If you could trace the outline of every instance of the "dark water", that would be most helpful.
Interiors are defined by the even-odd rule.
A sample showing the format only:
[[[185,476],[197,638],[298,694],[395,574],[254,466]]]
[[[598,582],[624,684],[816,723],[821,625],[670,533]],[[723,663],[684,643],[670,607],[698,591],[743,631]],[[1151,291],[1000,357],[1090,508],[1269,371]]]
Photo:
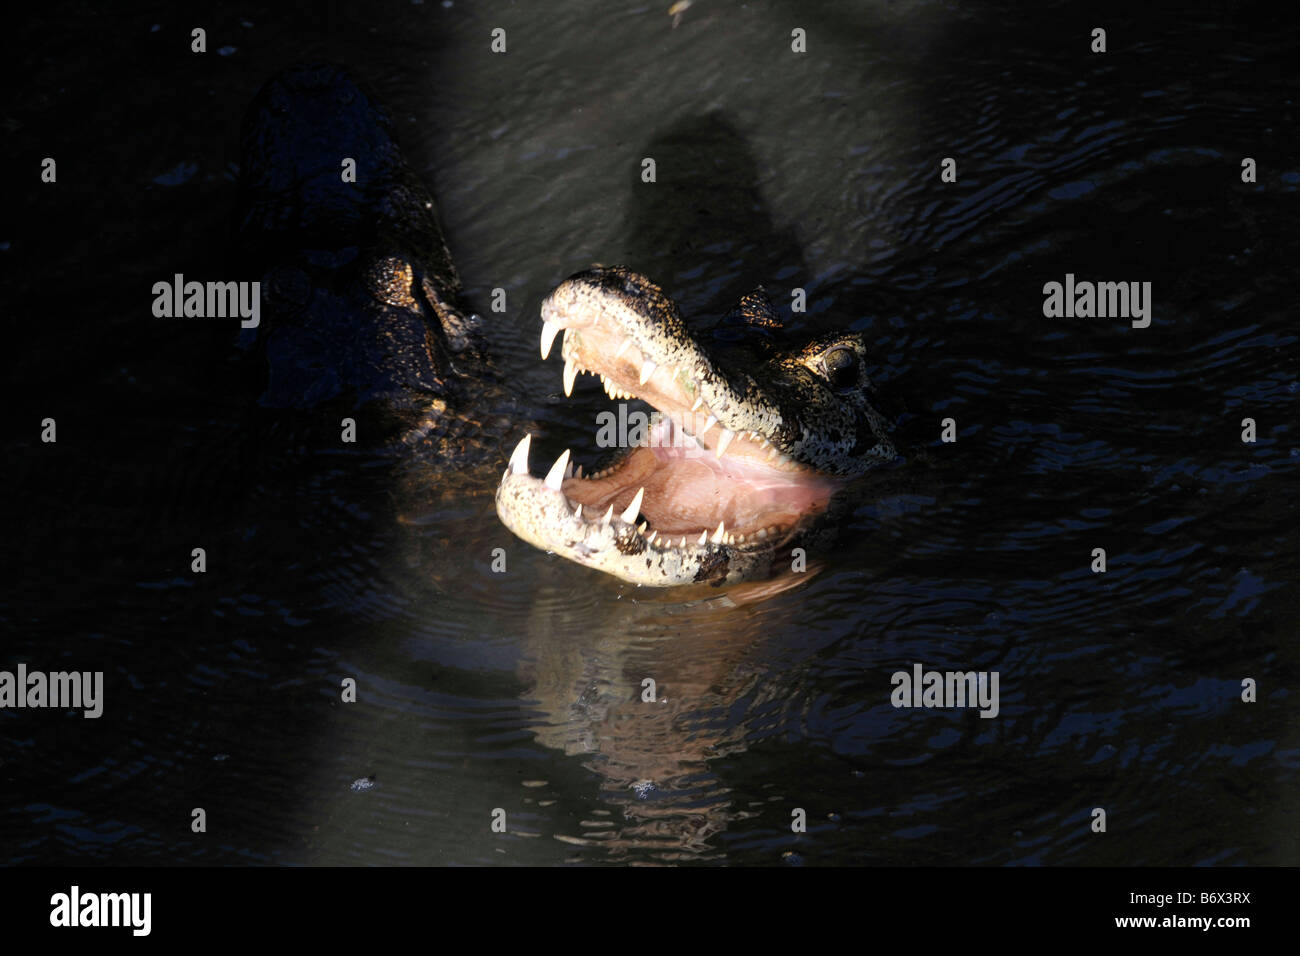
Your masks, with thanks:
[[[3,111],[8,153],[25,166],[7,185],[1,254],[7,327],[1,668],[103,670],[105,715],[0,710],[0,862],[426,864],[713,861],[743,864],[1296,864],[1296,771],[1297,348],[1291,277],[1300,252],[1294,24],[1270,19],[1265,5],[1211,4],[1170,17],[1065,5],[693,3],[674,30],[667,5],[458,3],[222,9],[205,16],[43,8],[8,37],[21,82]],[[490,496],[496,473],[424,511],[395,498],[391,474],[348,455],[296,454],[246,430],[251,380],[232,322],[154,319],[150,286],[176,273],[225,278],[240,115],[261,82],[288,63],[320,57],[348,64],[391,106],[411,161],[437,192],[451,249],[517,395],[521,429],[499,436],[502,462],[531,420],[546,462],[563,447],[588,448],[606,397],[588,382],[564,400],[558,363],[537,361],[537,302],[561,278],[592,262],[626,262],[650,274],[705,324],[762,281],[795,329],[867,329],[907,461],[880,478],[818,573],[777,594],[645,592],[525,547],[497,522]],[[919,662],[929,669],[998,671],[1000,714],[891,707],[891,674]],[[1043,317],[1043,283],[1079,279],[1152,282],[1153,322]],[[35,182],[40,157],[58,157],[58,186]],[[210,53],[187,52],[193,25],[207,27]],[[1088,53],[1090,29],[1107,27],[1109,53]],[[639,182],[641,157],[657,158],[659,183]],[[790,315],[792,288],[808,290],[808,313]],[[507,313],[486,312],[495,287],[508,291]],[[808,30],[808,53],[789,52],[794,26]],[[38,441],[44,417],[57,419],[58,444]],[[496,26],[507,30],[508,54],[487,49]],[[192,548],[207,549],[207,573],[190,573]],[[508,573],[490,572],[492,548],[506,548]],[[957,159],[957,183],[939,181],[942,158]],[[344,678],[358,681],[358,703],[339,702]],[[1089,831],[1094,807],[1107,810],[1107,834]],[[190,832],[192,808],[207,810],[207,833]],[[1240,181],[1244,156],[1258,161],[1258,182]],[[661,701],[641,703],[643,679],[655,680]],[[793,809],[807,811],[807,833],[791,833]],[[1258,683],[1257,702],[1241,702],[1243,678]],[[1107,572],[1089,570],[1096,547],[1106,548]],[[959,441],[938,441],[949,416]]]

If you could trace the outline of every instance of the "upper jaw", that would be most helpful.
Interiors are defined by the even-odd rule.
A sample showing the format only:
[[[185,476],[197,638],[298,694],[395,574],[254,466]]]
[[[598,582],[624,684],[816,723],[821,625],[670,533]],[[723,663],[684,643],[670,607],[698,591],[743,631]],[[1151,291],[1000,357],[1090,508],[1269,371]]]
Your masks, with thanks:
[[[768,439],[784,424],[780,412],[763,398],[751,381],[743,397],[715,367],[682,320],[674,303],[643,277],[616,267],[590,270],[565,280],[542,304],[541,358],[547,358],[557,337],[562,337],[565,395],[570,395],[578,374],[589,371],[599,375],[612,398],[640,398],[650,403],[714,456],[750,459],[767,467],[792,471],[805,471]]]

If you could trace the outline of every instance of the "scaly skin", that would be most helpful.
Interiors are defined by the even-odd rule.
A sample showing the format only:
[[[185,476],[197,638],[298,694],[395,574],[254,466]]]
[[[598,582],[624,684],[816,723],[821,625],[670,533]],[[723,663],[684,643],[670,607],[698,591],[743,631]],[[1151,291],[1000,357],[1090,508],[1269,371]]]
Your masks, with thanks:
[[[863,337],[853,332],[824,336],[795,349],[764,356],[752,349],[738,358],[707,348],[685,325],[674,303],[648,279],[621,267],[590,269],[563,282],[542,305],[544,358],[562,328],[566,394],[578,369],[590,368],[601,374],[611,395],[643,397],[673,423],[672,434],[691,436],[676,455],[635,449],[616,467],[583,480],[564,454],[544,480],[533,477],[528,470],[529,438],[521,442],[497,491],[497,514],[515,534],[536,546],[639,585],[663,587],[700,583],[723,584],[765,577],[789,563],[791,549],[825,542],[833,499],[849,481],[896,457],[885,420],[869,403],[868,352]],[[754,295],[743,300],[738,311],[758,340],[777,323],[764,296]]]

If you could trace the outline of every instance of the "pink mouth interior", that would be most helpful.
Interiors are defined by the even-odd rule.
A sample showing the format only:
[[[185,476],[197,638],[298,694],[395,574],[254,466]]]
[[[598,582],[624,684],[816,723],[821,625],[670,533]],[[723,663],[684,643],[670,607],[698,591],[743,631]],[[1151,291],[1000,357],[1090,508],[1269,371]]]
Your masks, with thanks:
[[[615,514],[622,514],[641,487],[645,490],[637,521],[648,521],[648,530],[667,536],[698,537],[703,530],[712,534],[721,522],[728,534],[749,535],[762,531],[780,541],[802,519],[823,510],[839,485],[807,469],[792,469],[788,461],[772,462],[768,449],[738,433],[721,459],[713,451],[723,427],[716,425],[697,441],[682,430],[682,424],[696,432],[702,429],[703,412],[692,412],[692,399],[683,387],[668,374],[656,373],[644,385],[638,384],[642,357],[634,345],[627,347],[617,361],[609,360],[624,339],[617,330],[588,326],[581,327],[579,343],[570,354],[581,368],[606,376],[616,386],[649,402],[665,416],[651,429],[647,445],[633,449],[610,473],[597,478],[567,478],[561,489],[571,501],[583,503],[587,517],[600,517],[612,503]]]

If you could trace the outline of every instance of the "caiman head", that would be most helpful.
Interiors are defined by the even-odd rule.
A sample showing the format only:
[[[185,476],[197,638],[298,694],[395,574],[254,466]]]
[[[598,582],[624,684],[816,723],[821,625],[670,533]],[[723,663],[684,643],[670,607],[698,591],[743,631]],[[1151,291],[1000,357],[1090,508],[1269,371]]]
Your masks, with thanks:
[[[885,420],[870,403],[869,354],[863,335],[851,332],[830,333],[784,351],[760,346],[777,323],[765,295],[750,294],[737,309],[748,324],[745,349],[711,349],[685,325],[675,304],[650,280],[623,267],[589,269],[564,281],[542,304],[541,356],[545,359],[561,334],[566,396],[579,373],[599,374],[612,398],[641,398],[658,411],[648,433],[613,466],[584,477],[566,449],[542,479],[529,473],[530,434],[516,448],[496,494],[497,511],[505,526],[531,544],[639,585],[663,587],[699,583],[723,584],[770,576],[826,513],[832,499],[847,483],[895,457]]]

